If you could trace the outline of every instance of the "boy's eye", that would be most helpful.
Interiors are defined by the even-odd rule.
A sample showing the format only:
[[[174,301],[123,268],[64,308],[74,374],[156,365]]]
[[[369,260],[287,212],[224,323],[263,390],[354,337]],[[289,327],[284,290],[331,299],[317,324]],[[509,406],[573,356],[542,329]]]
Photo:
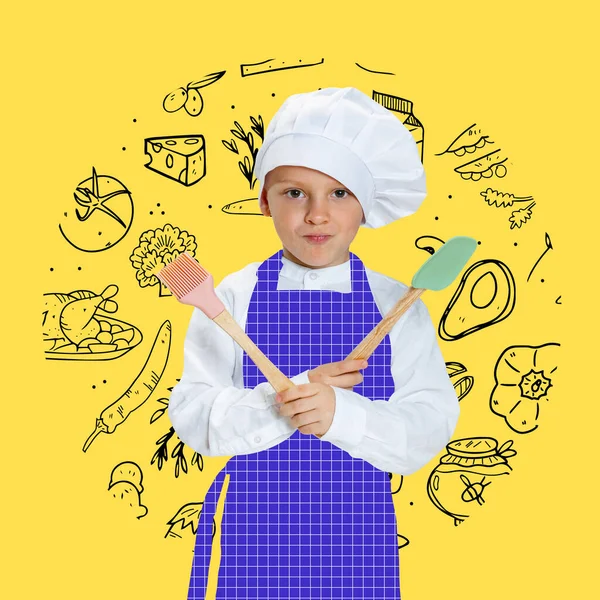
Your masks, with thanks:
[[[302,193],[300,189],[290,189],[285,192],[286,195],[291,194],[293,195],[287,197],[295,198],[299,198]],[[343,199],[350,193],[346,190],[341,188],[334,191],[338,199]]]

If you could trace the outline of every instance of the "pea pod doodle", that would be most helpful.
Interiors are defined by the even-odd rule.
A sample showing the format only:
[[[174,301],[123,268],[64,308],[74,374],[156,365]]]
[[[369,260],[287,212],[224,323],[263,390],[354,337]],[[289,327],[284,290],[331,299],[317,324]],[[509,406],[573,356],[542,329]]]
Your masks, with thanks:
[[[169,354],[171,339],[171,322],[167,320],[161,325],[146,361],[137,377],[124,394],[112,404],[105,408],[96,420],[96,427],[83,446],[83,453],[87,450],[99,433],[113,433],[118,425],[124,422],[131,413],[137,409],[148,399],[160,380],[165,368]]]

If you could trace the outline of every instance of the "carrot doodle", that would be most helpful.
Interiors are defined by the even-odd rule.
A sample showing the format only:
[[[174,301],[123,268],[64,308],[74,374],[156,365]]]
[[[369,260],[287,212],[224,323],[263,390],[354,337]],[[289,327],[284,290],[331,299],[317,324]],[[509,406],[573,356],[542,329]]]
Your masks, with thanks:
[[[87,450],[96,437],[101,433],[113,433],[117,427],[125,421],[131,413],[138,409],[150,396],[158,384],[166,366],[170,350],[171,336],[171,324],[168,320],[163,323],[158,332],[148,357],[137,377],[123,395],[113,403],[104,409],[96,421],[96,427],[83,446],[83,453]]]

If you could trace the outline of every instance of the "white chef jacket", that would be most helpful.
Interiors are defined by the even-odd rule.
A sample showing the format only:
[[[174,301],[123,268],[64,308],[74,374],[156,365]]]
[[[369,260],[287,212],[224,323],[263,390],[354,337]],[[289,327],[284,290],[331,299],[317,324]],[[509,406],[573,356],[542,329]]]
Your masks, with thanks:
[[[394,326],[390,334],[392,356],[391,370],[396,389],[388,400],[372,400],[353,391],[334,387],[336,402],[332,425],[320,439],[322,443],[330,443],[384,471],[405,475],[415,472],[436,456],[450,440],[459,416],[458,398],[449,378],[426,305],[419,298]],[[184,367],[182,377],[171,393],[168,414],[175,431],[182,441],[197,452],[207,456],[229,456],[255,453],[273,447],[291,436],[297,429],[276,410],[275,391],[268,381],[246,390],[243,383],[243,351],[233,339],[199,309],[194,308],[184,343]],[[294,289],[336,290],[347,293],[351,291],[351,260],[339,265],[318,269],[303,267],[283,257],[277,290]],[[240,326],[245,329],[248,308],[257,279],[256,272],[261,263],[255,262],[223,278],[214,291]],[[384,317],[407,289],[407,285],[364,267],[378,309]],[[307,370],[290,378],[295,385],[310,383]]]

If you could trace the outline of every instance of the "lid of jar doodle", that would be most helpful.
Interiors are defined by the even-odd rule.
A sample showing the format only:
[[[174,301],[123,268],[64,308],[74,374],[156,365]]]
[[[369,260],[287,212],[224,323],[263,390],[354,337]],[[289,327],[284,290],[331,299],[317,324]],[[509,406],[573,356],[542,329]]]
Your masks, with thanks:
[[[470,467],[478,465],[490,467],[500,464],[508,465],[507,459],[512,456],[516,455],[516,451],[511,449],[512,444],[512,440],[504,443],[499,449],[497,440],[490,437],[474,437],[455,440],[447,444],[446,448],[448,453],[440,458],[440,463],[445,464],[452,464],[463,467]]]

